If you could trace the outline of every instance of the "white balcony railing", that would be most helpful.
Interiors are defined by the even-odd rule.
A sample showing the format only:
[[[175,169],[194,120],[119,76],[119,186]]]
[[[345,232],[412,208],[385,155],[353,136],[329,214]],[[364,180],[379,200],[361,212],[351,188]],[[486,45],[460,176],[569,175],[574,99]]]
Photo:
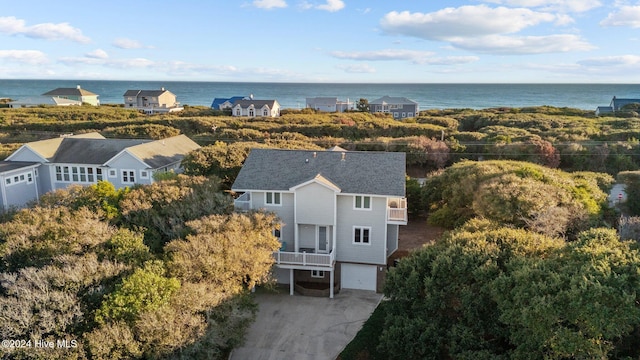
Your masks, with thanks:
[[[405,222],[406,223],[408,219],[407,210],[407,203],[406,198],[394,198],[388,200],[387,209],[387,221]]]
[[[250,210],[251,206],[251,194],[250,192],[246,192],[236,199],[235,198],[234,203],[236,210],[241,211],[246,211]]]
[[[304,266],[315,267],[323,267],[332,268],[335,261],[334,251],[328,254],[324,254],[301,252],[290,252],[280,251],[274,253],[275,260],[277,265],[284,265],[306,267]]]

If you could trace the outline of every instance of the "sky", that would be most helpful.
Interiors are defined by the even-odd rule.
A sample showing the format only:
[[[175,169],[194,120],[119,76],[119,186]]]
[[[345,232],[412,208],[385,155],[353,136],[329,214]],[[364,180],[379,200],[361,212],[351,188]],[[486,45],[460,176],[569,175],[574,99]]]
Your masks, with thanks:
[[[273,82],[382,83],[640,83],[640,0],[482,0],[460,1],[405,0],[181,0],[83,2],[60,0],[43,6],[41,1],[0,1],[0,79],[39,79]]]

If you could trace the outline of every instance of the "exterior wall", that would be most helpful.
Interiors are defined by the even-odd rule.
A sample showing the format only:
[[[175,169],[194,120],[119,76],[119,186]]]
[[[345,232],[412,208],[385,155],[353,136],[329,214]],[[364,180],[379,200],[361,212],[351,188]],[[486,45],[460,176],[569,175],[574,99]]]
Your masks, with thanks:
[[[32,167],[28,169],[20,169],[4,173],[0,175],[0,211],[7,210],[12,207],[22,207],[29,202],[37,199],[39,195],[36,172]]]
[[[10,155],[11,156],[10,160],[13,161],[37,162],[42,162],[43,158],[36,154],[26,147],[22,147],[20,148]]]
[[[277,214],[281,222],[281,241],[286,243],[286,251],[294,251],[295,241],[294,208],[294,197],[293,193],[281,193],[281,205],[279,206],[265,205],[265,192],[251,192],[251,209],[263,209],[274,212]]]
[[[324,186],[317,183],[311,183],[296,189],[296,222],[300,224],[309,224],[330,225],[334,224],[335,195],[334,191]]]
[[[399,225],[393,224],[388,224],[387,227],[387,246],[386,244],[387,251],[386,256],[388,257],[389,256],[398,249],[398,243]]]
[[[76,184],[85,186],[97,183],[99,179],[106,180],[106,168],[97,165],[85,164],[78,164],[57,163],[53,164],[47,164],[47,166],[41,166],[42,172],[41,170],[40,176],[42,184],[41,188],[44,193],[52,190],[68,188],[68,186]],[[89,172],[88,168],[90,168],[93,176],[89,176]],[[98,168],[102,171],[101,178],[99,175]],[[61,174],[56,171],[60,166]],[[85,170],[83,174],[81,168]]]
[[[131,186],[135,184],[148,184],[152,183],[152,170],[145,167],[146,166],[126,152],[125,151],[108,162],[108,168],[106,171],[107,175],[105,179],[109,181],[117,188],[122,188],[127,186]],[[130,180],[131,171],[133,173],[133,181],[125,181],[124,171],[127,173],[126,179]],[[115,177],[113,173],[115,170]],[[143,177],[146,173],[146,177]]]
[[[158,99],[158,106],[163,107],[173,107],[176,103],[176,96],[169,92],[164,92],[164,93],[160,95],[157,99]]]
[[[371,197],[371,210],[354,210],[354,196],[350,195],[338,195],[337,200],[337,245],[336,260],[344,262],[380,264],[386,264],[386,248],[387,244],[386,229],[386,198],[382,197]],[[353,244],[353,238],[354,226],[370,227],[370,244]]]
[[[315,248],[316,230],[316,225],[300,224],[298,228],[299,248]]]

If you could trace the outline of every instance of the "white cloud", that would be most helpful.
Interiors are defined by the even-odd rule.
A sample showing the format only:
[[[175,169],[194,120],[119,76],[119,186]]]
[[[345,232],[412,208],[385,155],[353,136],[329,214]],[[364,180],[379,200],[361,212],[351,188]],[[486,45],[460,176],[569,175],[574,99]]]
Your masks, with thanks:
[[[337,66],[337,68],[349,73],[376,73],[376,69],[367,64],[355,64],[351,65],[341,65]]]
[[[314,9],[327,11],[331,12],[335,12],[341,10],[345,7],[344,1],[340,0],[326,0],[326,3],[317,5],[308,1],[303,1],[298,4],[298,7],[302,10],[307,10]]]
[[[286,1],[282,0],[254,0],[253,5],[258,8],[268,9],[277,8],[283,8],[287,7],[287,5]]]
[[[100,59],[104,59],[108,58],[108,54],[104,50],[100,49],[96,49],[96,50],[90,52],[84,55],[87,56],[85,57]]]
[[[523,8],[514,9],[503,7],[492,8],[485,5],[465,6],[457,8],[447,8],[431,13],[390,12],[384,16],[380,23],[382,29],[387,33],[415,37],[427,40],[444,41],[456,48],[485,53],[514,54],[534,54],[590,50],[595,48],[577,35],[561,34],[538,36],[521,36],[513,35],[525,29],[544,23],[567,24],[574,20],[564,14],[553,14],[545,12],[538,12]],[[536,2],[532,0],[527,3]]]
[[[91,42],[89,38],[83,35],[81,30],[71,26],[67,23],[60,23],[56,24],[52,23],[43,23],[30,26],[25,26],[25,21],[12,16],[10,17],[0,17],[0,32],[7,33],[13,35],[22,35],[30,38],[52,40],[69,40],[81,43],[86,43]]]
[[[550,13],[538,12],[527,9],[510,9],[505,7],[491,8],[485,5],[465,6],[457,8],[447,8],[431,13],[390,12],[384,16],[380,23],[383,30],[388,33],[411,36],[431,40],[446,40],[461,37],[475,37],[494,34],[516,33],[528,27],[557,20],[556,16]]]
[[[640,28],[640,5],[635,6],[622,6],[616,11],[609,14],[606,19],[600,22],[600,25],[605,26],[619,26],[635,28]]]
[[[146,47],[141,43],[139,41],[127,38],[116,38],[112,43],[112,45],[118,48],[125,49],[138,49]]]
[[[500,4],[511,6],[534,8],[539,8],[545,11],[581,12],[585,12],[602,5],[599,0],[484,0],[491,3]]]
[[[344,2],[341,0],[326,0],[328,1],[324,4],[316,6],[317,9],[321,10],[325,10],[331,12],[335,12],[340,10],[344,8],[345,6]]]
[[[37,50],[0,50],[0,60],[32,65],[39,65],[44,64],[48,62],[46,55],[42,52]]]
[[[528,54],[558,53],[576,51],[587,51],[596,48],[576,35],[566,34],[559,35],[539,36],[510,36],[492,35],[476,38],[457,39],[450,42],[457,48],[485,53],[509,54],[513,55]]]
[[[617,56],[610,56],[594,58],[583,60],[578,63],[589,66],[606,66],[604,67],[613,66],[636,66],[640,65],[640,56],[636,55],[621,55]]]
[[[434,56],[434,53],[425,51],[405,50],[386,49],[384,50],[361,52],[347,52],[335,51],[330,53],[331,56],[341,59],[344,59],[360,61],[379,61],[402,60],[409,61],[415,64],[446,65],[475,62],[479,59],[474,56],[446,57],[438,57]]]

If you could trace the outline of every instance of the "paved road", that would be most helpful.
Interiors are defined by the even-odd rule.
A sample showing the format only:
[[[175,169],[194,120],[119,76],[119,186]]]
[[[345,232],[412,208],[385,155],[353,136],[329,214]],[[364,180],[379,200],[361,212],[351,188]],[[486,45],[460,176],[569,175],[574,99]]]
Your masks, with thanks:
[[[243,346],[234,350],[231,356],[231,360],[334,360],[353,338],[371,314],[383,296],[370,291],[350,290],[342,290],[332,299],[270,293],[263,291],[256,292],[256,300],[260,306],[256,320],[250,328]]]

